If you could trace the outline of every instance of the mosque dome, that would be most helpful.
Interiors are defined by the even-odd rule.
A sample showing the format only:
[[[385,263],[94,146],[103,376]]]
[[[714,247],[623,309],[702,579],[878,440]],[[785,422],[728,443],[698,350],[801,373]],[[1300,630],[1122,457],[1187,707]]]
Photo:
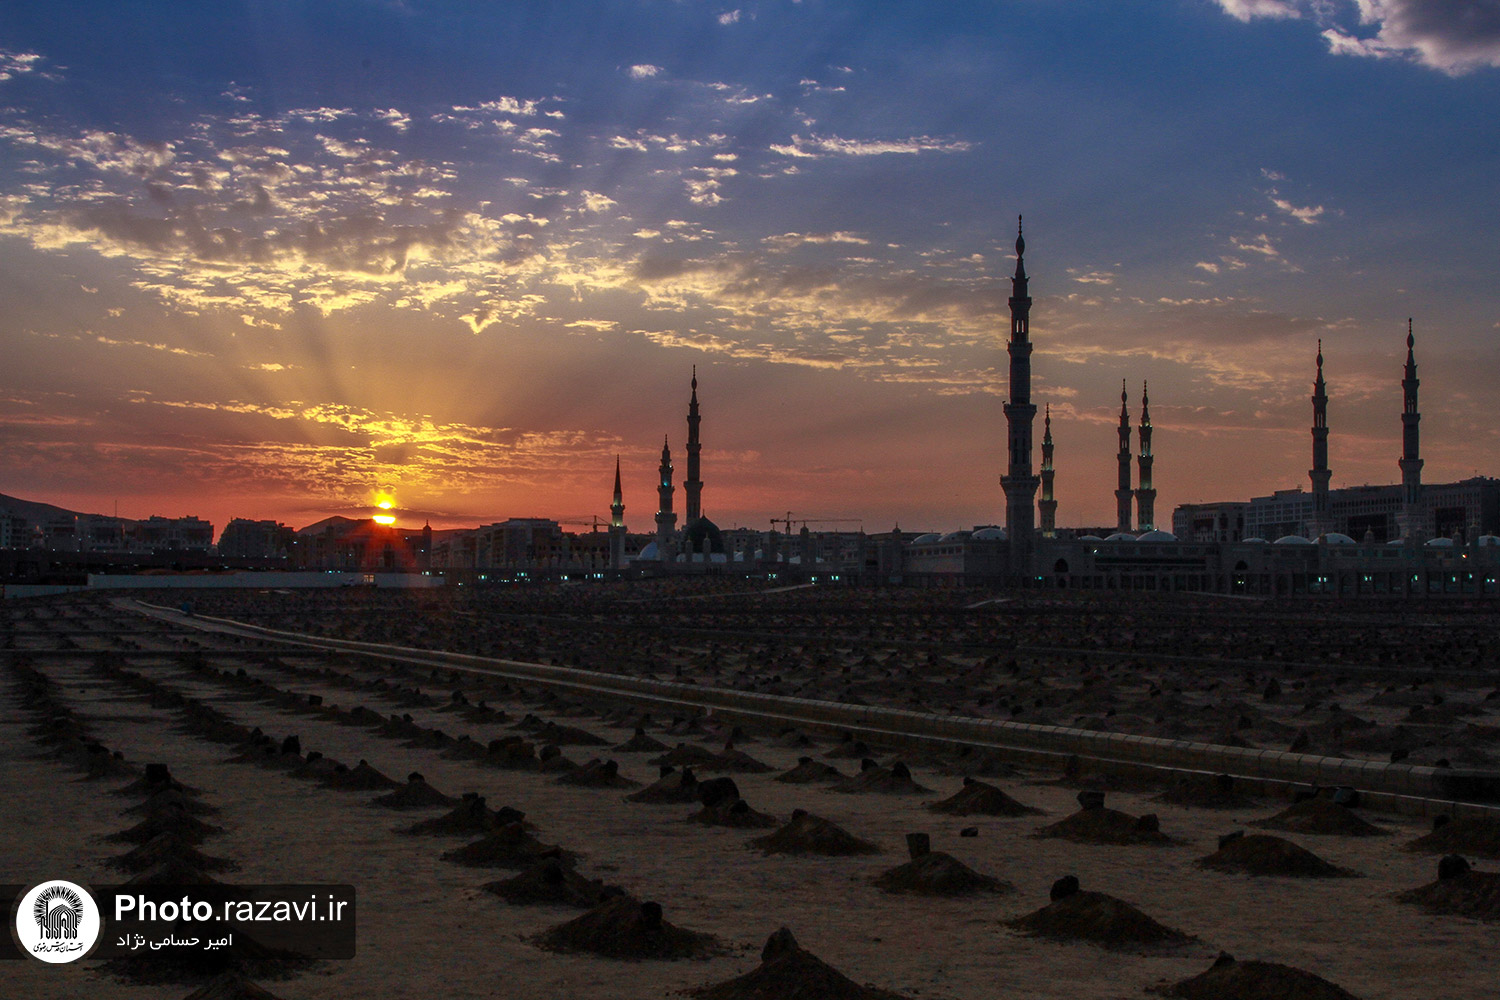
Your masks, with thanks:
[[[710,563],[717,564],[726,564],[729,560],[728,555],[722,552],[715,552],[709,554],[708,558]],[[736,554],[737,558],[741,554]]]
[[[1136,540],[1136,536],[1127,532],[1114,532],[1102,540],[1106,542],[1130,542]]]
[[[698,553],[723,554],[725,550],[721,530],[705,516],[700,516],[687,525],[685,538],[688,551]]]
[[[1310,545],[1314,544],[1311,540],[1303,536],[1292,534],[1278,537],[1272,544],[1280,546],[1297,546]]]
[[[1267,544],[1266,538],[1258,537],[1251,537],[1243,539],[1241,543],[1250,544]]]
[[[1177,542],[1178,540],[1176,536],[1170,532],[1159,529],[1155,529],[1144,533],[1136,538],[1136,542],[1159,543]]]
[[[1500,546],[1500,536],[1487,534],[1479,536],[1476,540],[1476,544],[1480,547],[1495,546]]]
[[[1390,539],[1386,544],[1389,546],[1398,546],[1406,544],[1406,539],[1402,538]]]
[[[1455,544],[1453,538],[1436,537],[1425,542],[1425,547],[1436,548],[1453,548]]]
[[[915,545],[924,545],[934,543],[940,541],[940,534],[933,532],[929,532],[913,539],[910,544]]]
[[[973,533],[963,530],[954,530],[943,535],[937,540],[940,542],[951,542],[960,541],[969,537]]]
[[[1104,541],[1102,537],[1095,534],[1087,534],[1080,537],[1080,541]]]
[[[660,559],[658,547],[656,542],[652,541],[640,550],[634,557],[634,561],[648,562],[649,561],[657,561]]]
[[[1008,534],[1004,528],[994,527],[986,527],[977,530],[970,536],[972,540],[981,541],[1003,541],[1008,540]]]
[[[1319,536],[1319,541],[1330,545],[1346,545],[1359,544],[1351,536],[1337,532],[1328,532]]]

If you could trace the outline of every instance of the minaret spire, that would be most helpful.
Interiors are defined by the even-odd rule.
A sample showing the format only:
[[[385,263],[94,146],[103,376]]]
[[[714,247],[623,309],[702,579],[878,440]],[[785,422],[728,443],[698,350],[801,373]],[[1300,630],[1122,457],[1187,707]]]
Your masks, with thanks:
[[[655,517],[657,527],[656,540],[659,558],[664,562],[670,561],[672,553],[672,543],[676,522],[676,515],[673,511],[673,470],[668,439],[664,434],[664,442],[659,470],[659,509]]]
[[[1020,219],[1018,215],[1018,233],[1015,245],[1017,261],[1009,303],[1011,314],[1009,399],[1004,405],[1009,437],[1007,472],[1000,478],[1005,495],[1011,578],[1017,580],[1029,578],[1033,573],[1035,511],[1034,504],[1039,481],[1032,471],[1032,428],[1036,407],[1030,402],[1032,345],[1029,339],[1029,311],[1032,303],[1024,262],[1025,246]]]
[[[1402,384],[1403,392],[1403,411],[1401,416],[1403,432],[1403,454],[1398,464],[1402,473],[1403,500],[1400,524],[1404,537],[1412,541],[1421,541],[1425,531],[1425,520],[1420,511],[1422,494],[1421,473],[1424,462],[1419,456],[1419,430],[1418,387],[1417,368],[1414,358],[1414,339],[1410,317],[1406,342],[1408,350]]]
[[[700,458],[701,446],[699,435],[701,419],[697,394],[696,366],[694,364],[691,382],[691,394],[687,420],[687,466],[684,484],[685,502],[685,526],[690,526],[702,515],[701,506],[702,483],[700,476]]]
[[[1152,478],[1153,459],[1151,442],[1152,428],[1149,413],[1149,402],[1148,385],[1143,381],[1142,409],[1139,430],[1140,453],[1138,459],[1139,486],[1135,491],[1138,514],[1138,528],[1142,533],[1154,530],[1154,503],[1156,492],[1153,487]]]
[[[1313,496],[1313,522],[1310,533],[1314,538],[1333,530],[1330,517],[1329,487],[1331,472],[1328,467],[1328,442],[1327,409],[1328,397],[1323,372],[1323,355],[1319,338],[1316,359],[1316,373],[1311,400],[1313,405],[1312,446],[1313,467],[1309,471]]]
[[[1118,473],[1117,488],[1115,492],[1117,503],[1117,532],[1129,532],[1131,525],[1131,500],[1132,496],[1130,463],[1131,455],[1131,430],[1128,411],[1126,383],[1122,380],[1120,421],[1118,429],[1119,445],[1117,456]]]
[[[609,529],[609,569],[616,571],[623,570],[624,564],[625,524],[623,518],[625,508],[623,500],[621,481],[620,459],[617,453],[613,494],[611,506],[611,521]]]
[[[1040,470],[1041,498],[1038,503],[1039,513],[1040,531],[1043,538],[1051,539],[1055,537],[1055,522],[1057,503],[1054,496],[1054,473],[1053,460],[1054,448],[1050,420],[1050,403],[1044,411],[1044,436],[1042,444],[1042,461]]]

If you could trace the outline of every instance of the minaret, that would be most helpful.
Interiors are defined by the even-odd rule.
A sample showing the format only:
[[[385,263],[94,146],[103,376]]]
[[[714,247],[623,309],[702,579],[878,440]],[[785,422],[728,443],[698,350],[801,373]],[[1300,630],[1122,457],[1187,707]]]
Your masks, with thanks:
[[[1131,450],[1131,430],[1128,416],[1126,387],[1122,379],[1121,408],[1118,432],[1119,436],[1118,467],[1118,480],[1115,494],[1117,502],[1117,532],[1129,532],[1131,525],[1131,499],[1132,495],[1130,470]]]
[[[1044,425],[1044,436],[1042,446],[1042,461],[1040,469],[1041,498],[1038,504],[1041,537],[1048,539],[1055,538],[1055,519],[1057,504],[1054,495],[1053,441],[1050,426],[1050,404],[1045,408]]]
[[[1398,464],[1402,473],[1402,513],[1398,520],[1404,537],[1412,541],[1423,541],[1423,521],[1419,509],[1421,498],[1421,470],[1424,462],[1419,456],[1419,430],[1418,391],[1419,383],[1413,349],[1412,321],[1409,317],[1407,343],[1408,351],[1402,385],[1404,401],[1402,416],[1403,440],[1403,454]]]
[[[659,471],[659,509],[656,515],[656,541],[659,558],[664,562],[671,561],[673,536],[677,518],[673,510],[673,500],[674,488],[672,484],[673,470],[668,442],[664,436],[664,443]]]
[[[697,395],[696,365],[694,366],[691,384],[691,396],[687,421],[687,477],[684,483],[685,503],[685,526],[691,526],[701,515],[701,499],[702,483],[700,477],[700,454],[699,427],[701,420]]]
[[[1138,460],[1138,475],[1139,487],[1135,490],[1138,516],[1138,530],[1143,533],[1154,529],[1154,502],[1156,494],[1152,484],[1152,471],[1153,459],[1151,445],[1152,429],[1149,414],[1149,398],[1147,384],[1143,382],[1142,410],[1139,431],[1140,452]]]
[[[609,569],[617,571],[624,568],[624,555],[626,527],[623,518],[625,508],[623,500],[619,456],[617,456],[613,496],[610,508],[611,520],[609,531]]]
[[[1033,574],[1034,528],[1034,503],[1039,481],[1032,471],[1031,452],[1035,407],[1030,401],[1030,360],[1032,345],[1029,339],[1029,312],[1032,302],[1028,292],[1028,280],[1024,267],[1024,241],[1018,216],[1018,236],[1015,244],[1017,262],[1009,304],[1011,316],[1009,400],[1003,405],[1009,433],[1009,454],[1008,471],[1000,479],[1005,493],[1011,576],[1015,578],[1029,577]]]
[[[1312,445],[1313,468],[1309,470],[1313,499],[1313,523],[1310,530],[1314,538],[1332,530],[1330,518],[1329,487],[1331,472],[1328,467],[1327,393],[1323,373],[1323,358],[1320,339],[1316,359],[1316,375],[1311,400],[1313,404]]]

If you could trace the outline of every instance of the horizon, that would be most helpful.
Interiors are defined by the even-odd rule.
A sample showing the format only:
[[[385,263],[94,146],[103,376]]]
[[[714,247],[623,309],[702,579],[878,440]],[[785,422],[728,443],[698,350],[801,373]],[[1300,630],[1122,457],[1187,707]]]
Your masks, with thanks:
[[[803,3],[552,5],[472,9],[352,3],[213,8],[12,5],[0,13],[0,308],[10,357],[0,390],[0,492],[85,512],[202,517],[220,530],[234,517],[298,524],[381,513],[441,531],[540,515],[577,531],[607,512],[619,455],[628,523],[648,533],[661,437],[668,436],[681,490],[689,375],[696,364],[703,415],[703,511],[722,527],[767,528],[772,518],[859,519],[868,532],[1003,525],[1007,310],[1017,215],[1024,215],[1032,290],[1033,403],[1052,406],[1059,526],[1112,525],[1119,382],[1126,380],[1133,441],[1149,380],[1158,522],[1183,503],[1236,500],[1309,485],[1314,355],[1324,345],[1333,487],[1397,483],[1406,320],[1414,317],[1426,483],[1500,471],[1500,431],[1486,419],[1500,318],[1492,150],[1478,129],[1500,99],[1500,39],[1480,25],[1409,0],[1366,5],[1289,0],[1175,0],[1166,4],[958,5],[938,11]]]

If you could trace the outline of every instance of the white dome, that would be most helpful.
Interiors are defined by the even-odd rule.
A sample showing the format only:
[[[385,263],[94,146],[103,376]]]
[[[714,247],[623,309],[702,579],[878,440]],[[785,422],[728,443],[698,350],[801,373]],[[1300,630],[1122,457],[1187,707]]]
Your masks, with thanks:
[[[1453,539],[1440,537],[1431,539],[1425,542],[1425,547],[1440,548],[1453,548],[1455,543]]]
[[[659,561],[658,547],[656,542],[652,541],[644,547],[633,557],[633,561]]]
[[[1500,536],[1486,534],[1479,536],[1475,543],[1480,547],[1493,546],[1500,546]]]
[[[1104,539],[1095,534],[1085,534],[1087,535],[1081,536],[1079,540],[1086,541],[1103,541]]]
[[[939,534],[934,532],[929,532],[913,539],[910,544],[915,545],[922,545],[935,543],[940,540]]]
[[[1136,541],[1136,536],[1126,532],[1115,532],[1106,537],[1103,541],[1108,542],[1119,542]]]
[[[1258,536],[1243,539],[1242,542],[1246,544],[1267,544],[1267,539]]]
[[[959,541],[969,537],[972,532],[961,530],[954,530],[943,535],[937,540],[940,542],[946,542]]]
[[[1389,546],[1397,546],[1406,544],[1406,540],[1403,538],[1391,539],[1386,544]]]
[[[726,564],[729,560],[728,556],[724,553],[709,553],[709,559],[710,563],[717,564]]]
[[[1347,545],[1358,544],[1351,536],[1337,532],[1328,532],[1323,534],[1319,537],[1319,541],[1331,545]]]
[[[1288,534],[1277,539],[1271,544],[1278,545],[1289,545],[1293,546],[1308,545],[1314,544],[1312,541],[1305,537],[1293,534]]]
[[[1177,542],[1178,540],[1174,534],[1160,529],[1155,529],[1144,533],[1135,539],[1138,542],[1152,542],[1156,543]]]
[[[990,541],[988,540],[1004,541],[1009,538],[1005,529],[997,527],[986,527],[975,531],[971,536],[972,540]]]

